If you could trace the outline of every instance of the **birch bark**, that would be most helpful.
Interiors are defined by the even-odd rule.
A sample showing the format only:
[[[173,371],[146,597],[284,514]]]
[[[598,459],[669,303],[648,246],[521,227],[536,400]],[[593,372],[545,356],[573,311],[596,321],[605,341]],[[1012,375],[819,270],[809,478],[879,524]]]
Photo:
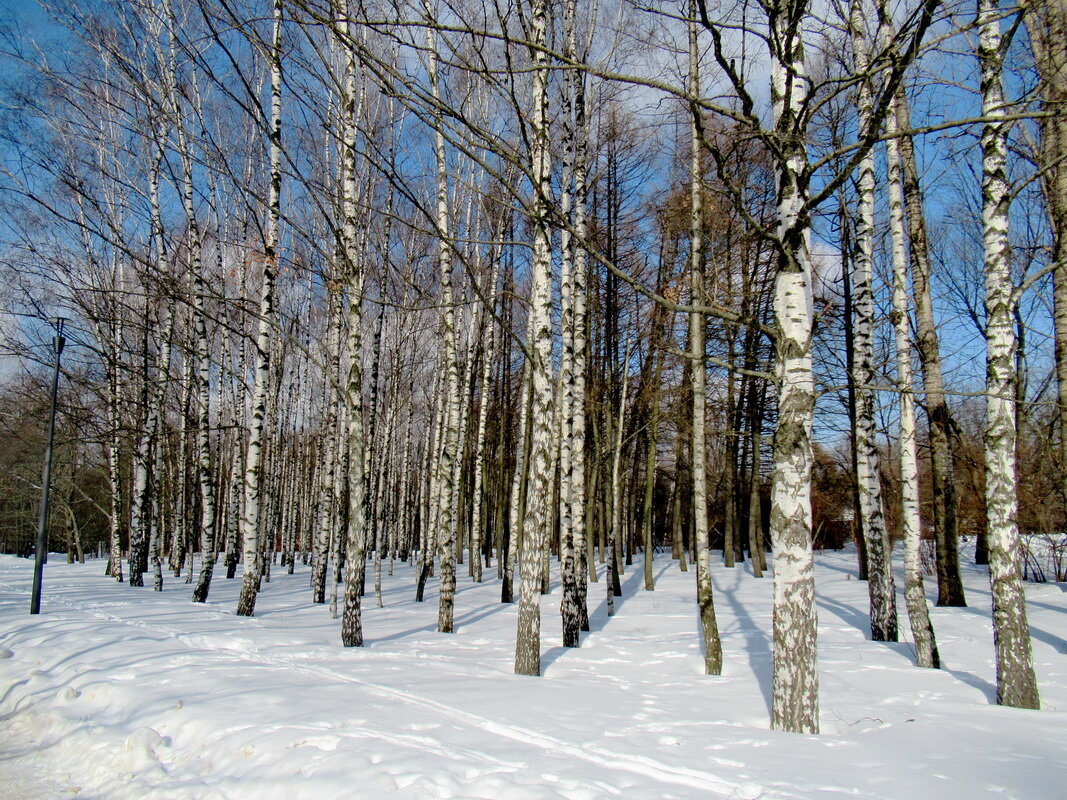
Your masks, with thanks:
[[[940,355],[940,349],[932,298],[931,276],[932,272],[922,195],[912,137],[904,133],[899,139],[902,164],[904,198],[910,245],[910,256],[918,338],[917,345],[922,371],[930,437],[934,530],[937,552],[938,606],[966,606],[966,601],[959,570],[955,484],[951,443],[955,425],[946,401]],[[910,129],[910,113],[902,88],[897,95],[896,109],[898,129],[903,132]]]
[[[445,380],[442,421],[442,452],[438,463],[439,485],[437,518],[439,527],[437,540],[440,553],[440,578],[438,632],[452,633],[456,579],[456,516],[455,491],[457,487],[456,470],[460,420],[459,379],[457,357],[455,312],[452,279],[452,244],[450,240],[450,222],[445,141],[440,111],[439,67],[433,26],[427,25],[428,70],[434,104],[434,149],[436,173],[436,217],[441,295],[440,330]],[[426,8],[428,19],[432,19],[428,2]]]
[[[1019,575],[1015,446],[1015,332],[1012,315],[1016,300],[1010,266],[1008,230],[1011,191],[1006,175],[1008,126],[1002,80],[1002,46],[1001,23],[1004,16],[997,0],[978,0],[978,55],[981,73],[983,124],[981,139],[983,161],[982,180],[987,362],[986,401],[985,469],[990,581],[993,600],[993,621],[997,674],[997,699],[999,704],[1034,709],[1040,706],[1033,664],[1025,598]]]
[[[252,401],[252,416],[246,452],[243,512],[241,534],[244,557],[244,575],[236,613],[239,617],[253,615],[262,573],[260,561],[264,436],[271,410],[268,406],[271,371],[270,354],[275,312],[275,287],[278,267],[281,179],[281,54],[282,0],[273,0],[273,17],[272,40],[268,55],[270,74],[270,167],[267,218],[264,246],[263,271],[255,354],[256,367]]]
[[[534,196],[531,203],[531,217],[534,233],[531,287],[529,361],[532,390],[530,410],[533,421],[530,454],[530,480],[525,518],[515,656],[515,673],[528,675],[540,675],[540,622],[541,564],[548,534],[553,476],[550,472],[553,436],[551,422],[553,416],[552,353],[552,256],[549,224],[550,184],[551,177],[547,99],[549,72],[547,46],[548,0],[530,0],[530,25],[532,70],[531,161]]]
[[[886,119],[889,205],[893,273],[892,310],[896,347],[897,383],[900,390],[899,434],[899,450],[902,502],[901,523],[904,545],[905,600],[916,653],[917,664],[922,667],[939,668],[940,662],[935,636],[927,604],[920,561],[921,529],[917,445],[914,402],[910,318],[908,314],[906,233],[901,160],[899,150],[897,116],[893,107]]]
[[[348,313],[347,348],[350,362],[346,386],[346,434],[348,498],[347,533],[341,637],[344,647],[362,646],[361,594],[363,587],[366,535],[364,428],[362,364],[362,309],[364,276],[357,219],[356,150],[358,124],[357,113],[356,58],[350,36],[347,9],[338,15],[337,28],[346,47],[342,109],[342,241],[344,274],[348,296]]]
[[[872,148],[864,156],[858,169],[859,214],[856,221],[856,244],[853,260],[853,380],[856,398],[855,435],[857,476],[862,534],[866,539],[871,634],[874,641],[898,641],[894,584],[891,565],[891,545],[883,514],[879,472],[879,456],[876,439],[876,399],[874,391],[873,343],[874,321],[873,274],[875,177],[874,153]],[[859,124],[863,130],[871,126],[873,97],[870,54],[872,39],[867,32],[866,8],[862,0],[851,0],[849,24],[857,75],[867,76],[860,81],[858,92]]]
[[[692,398],[691,451],[693,491],[693,532],[696,552],[697,599],[702,631],[705,673],[711,675],[722,674],[722,651],[714,606],[711,574],[710,541],[707,508],[705,416],[706,393],[705,314],[693,311],[689,314],[690,374]],[[693,306],[704,303],[703,270],[703,228],[702,147],[698,107],[694,101],[691,106],[690,141],[690,296]],[[691,3],[689,30],[689,93],[695,100],[700,94],[699,59],[695,3]]]
[[[334,494],[337,481],[337,448],[340,419],[338,411],[338,392],[332,381],[341,379],[341,307],[340,286],[331,281],[328,286],[327,356],[330,367],[324,381],[324,391],[325,405],[323,417],[324,434],[321,441],[320,461],[319,514],[312,542],[312,567],[311,574],[312,602],[321,604],[326,602],[326,582],[330,548],[331,532],[336,526],[337,515],[335,504],[342,499]]]
[[[814,400],[811,348],[812,318],[812,265],[809,250],[810,221],[806,213],[808,160],[804,138],[804,109],[807,103],[807,79],[802,25],[807,5],[803,0],[774,0],[767,10],[771,37],[772,100],[774,123],[781,155],[776,161],[779,255],[775,285],[774,308],[777,328],[776,355],[779,419],[774,439],[774,470],[772,479],[770,531],[774,570],[772,701],[772,727],[782,731],[818,733],[817,617],[815,607],[811,520],[811,430]]]
[[[120,350],[123,333],[122,321],[116,303],[113,319],[110,324],[111,340],[108,356],[108,378],[109,386],[108,409],[108,471],[110,487],[109,546],[109,561],[106,574],[119,582],[123,582],[121,541],[123,510],[121,471],[121,404]]]

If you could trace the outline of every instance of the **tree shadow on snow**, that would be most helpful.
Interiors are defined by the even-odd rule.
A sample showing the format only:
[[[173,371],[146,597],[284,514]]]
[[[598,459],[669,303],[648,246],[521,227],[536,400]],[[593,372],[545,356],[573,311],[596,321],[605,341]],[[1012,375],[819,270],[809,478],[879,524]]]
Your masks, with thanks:
[[[835,615],[849,625],[859,630],[867,640],[871,638],[870,623],[870,618],[850,605],[816,594],[816,606]]]
[[[726,599],[735,615],[740,631],[745,641],[745,651],[770,715],[772,708],[772,652],[768,636],[757,624],[737,595],[741,580],[749,576],[745,571],[737,570],[732,586],[718,588],[718,594]],[[699,629],[699,614],[696,621]]]
[[[1030,636],[1048,645],[1060,653],[1067,652],[1067,639],[1029,624]],[[1028,608],[1033,607],[1059,613],[1064,613],[1066,609],[1028,598],[1026,604]],[[979,616],[988,620],[990,615],[986,609],[967,606],[965,607],[955,607],[954,610]],[[967,587],[968,593],[991,597],[991,590],[974,587]],[[946,609],[939,609],[940,614]]]
[[[600,582],[588,584],[590,593],[596,586],[600,591],[602,599],[589,613],[590,631],[578,633],[580,643],[591,633],[601,631],[611,618],[607,612],[606,583],[606,574],[600,573]],[[617,616],[625,602],[636,594],[638,587],[643,586],[643,565],[635,562],[628,573],[624,573],[621,580],[622,595],[615,598],[615,616]],[[550,648],[542,654],[541,663],[543,669],[554,663],[567,652],[576,649],[559,646]],[[654,565],[655,573],[653,579],[656,583],[671,568],[673,561]]]
[[[997,704],[997,693],[995,685],[973,673],[962,670],[954,670],[949,668],[942,664],[942,670],[960,681],[980,691],[992,706]]]
[[[462,627],[473,624],[481,620],[503,611],[509,605],[500,603],[489,605],[453,616],[453,630],[458,632]],[[367,639],[367,644],[371,646],[390,641],[401,640],[422,633],[437,632],[437,622],[427,624],[410,628],[380,637],[371,637]],[[433,609],[436,613],[436,604]]]

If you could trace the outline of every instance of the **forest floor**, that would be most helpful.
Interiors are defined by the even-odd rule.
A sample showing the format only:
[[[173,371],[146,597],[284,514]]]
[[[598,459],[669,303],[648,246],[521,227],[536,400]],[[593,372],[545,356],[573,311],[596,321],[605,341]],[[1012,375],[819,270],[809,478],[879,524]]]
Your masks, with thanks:
[[[46,568],[43,615],[27,615],[32,562],[7,556],[0,558],[0,798],[196,798],[494,798],[498,800],[553,798],[909,798],[1060,798],[1067,783],[1067,584],[1027,584],[1028,608],[1043,711],[1025,711],[996,706],[988,578],[983,568],[964,567],[969,608],[932,609],[944,669],[915,668],[912,645],[869,642],[866,584],[856,580],[855,554],[845,550],[817,556],[822,734],[805,736],[769,731],[771,578],[755,579],[747,566],[713,568],[725,667],[722,677],[703,676],[693,572],[682,573],[664,552],[655,561],[656,591],[644,592],[639,563],[627,569],[614,617],[607,616],[603,581],[590,585],[591,628],[578,649],[561,648],[558,587],[542,600],[542,678],[518,677],[512,671],[516,606],[500,605],[495,566],[484,584],[474,585],[461,566],[454,635],[436,633],[436,585],[421,604],[413,602],[413,569],[399,562],[384,584],[382,609],[371,592],[364,602],[365,648],[344,649],[328,608],[310,603],[307,566],[265,584],[254,619],[234,616],[239,582],[216,577],[208,604],[191,604],[189,586],[168,576],[162,593],[119,585],[103,576],[104,561],[69,566],[55,556]],[[898,597],[903,639],[910,639],[902,597]]]

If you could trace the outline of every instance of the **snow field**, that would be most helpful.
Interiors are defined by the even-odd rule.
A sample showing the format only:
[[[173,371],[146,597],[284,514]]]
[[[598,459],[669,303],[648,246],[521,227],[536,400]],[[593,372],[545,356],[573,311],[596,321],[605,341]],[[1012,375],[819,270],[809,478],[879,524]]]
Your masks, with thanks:
[[[398,562],[394,577],[384,577],[384,609],[364,598],[365,648],[345,649],[327,607],[310,604],[307,567],[290,576],[274,572],[251,619],[234,616],[240,582],[216,577],[208,604],[192,604],[184,579],[166,578],[164,593],[118,585],[102,576],[104,561],[68,566],[55,557],[46,569],[42,616],[27,614],[32,561],[0,556],[0,773],[17,776],[9,787],[0,779],[0,797],[159,798],[490,798],[516,800],[611,798],[1059,798],[1067,781],[1062,755],[1067,744],[1067,595],[1058,584],[1027,585],[1031,629],[1043,709],[1038,712],[996,707],[988,580],[982,569],[964,567],[970,608],[931,610],[944,670],[914,668],[910,645],[867,641],[867,586],[855,579],[855,554],[827,552],[817,557],[822,735],[801,736],[769,731],[771,582],[713,560],[717,612],[726,664],[722,677],[703,676],[693,571],[681,574],[664,553],[656,558],[656,592],[643,591],[639,563],[626,571],[615,617],[607,618],[603,582],[590,585],[592,629],[577,650],[561,648],[558,587],[542,601],[542,670],[540,679],[512,674],[516,606],[501,606],[494,565],[483,585],[472,585],[460,566],[454,634],[436,634],[436,584],[430,583],[425,604],[413,603],[413,570]],[[900,597],[901,629],[908,633]]]

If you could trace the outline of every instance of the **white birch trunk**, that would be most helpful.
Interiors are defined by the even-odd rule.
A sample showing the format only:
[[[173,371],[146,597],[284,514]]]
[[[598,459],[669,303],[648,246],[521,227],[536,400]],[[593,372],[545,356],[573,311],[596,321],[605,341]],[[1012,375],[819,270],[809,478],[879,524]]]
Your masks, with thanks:
[[[863,158],[858,169],[859,214],[856,219],[856,246],[853,255],[853,381],[856,399],[855,437],[857,481],[862,534],[866,538],[871,635],[874,641],[898,641],[894,585],[891,564],[891,546],[883,512],[879,472],[879,456],[876,439],[876,399],[873,387],[875,380],[873,361],[874,312],[873,277],[875,176],[874,152],[871,148]],[[857,75],[867,73],[870,67],[871,38],[868,34],[864,0],[851,0],[849,24]],[[858,96],[859,126],[863,129],[869,128],[873,110],[872,77],[860,81]]]
[[[531,286],[529,361],[532,389],[530,411],[533,421],[530,455],[530,478],[525,518],[515,656],[515,673],[527,675],[540,675],[540,616],[541,564],[547,540],[552,492],[551,460],[553,403],[552,366],[552,255],[548,215],[551,187],[548,106],[548,58],[543,48],[547,45],[548,0],[531,0],[532,77],[531,158],[534,197],[530,216],[534,229]]]
[[[143,324],[147,327],[141,338],[142,351],[141,356],[140,396],[141,428],[133,456],[133,474],[130,509],[128,572],[130,585],[136,587],[144,586],[143,575],[147,568],[149,497],[149,461],[151,449],[151,395],[149,387],[151,367],[148,351],[149,343],[148,328],[150,316],[146,312]]]
[[[985,466],[987,519],[998,703],[1023,708],[1039,708],[1039,697],[1033,666],[1025,597],[1019,575],[1015,446],[1015,330],[1013,325],[1014,291],[1010,264],[1008,238],[1010,191],[1006,173],[1008,127],[1002,81],[1002,60],[1001,11],[996,0],[978,0],[979,55],[984,123],[981,136],[983,160],[982,178],[987,360]]]
[[[905,207],[909,235],[913,290],[918,338],[917,345],[922,370],[931,449],[933,523],[937,552],[938,606],[965,606],[966,602],[959,570],[954,469],[951,442],[955,425],[946,402],[940,355],[940,348],[932,298],[931,267],[923,201],[913,143],[910,135],[902,133],[899,140],[902,161]],[[902,88],[898,93],[896,107],[898,130],[904,132],[910,128],[910,113]]]
[[[530,408],[530,375],[531,367],[528,360],[519,381],[520,403],[518,422],[515,465],[509,492],[509,529],[507,535],[507,554],[504,577],[502,583],[502,602],[510,603],[514,601],[514,584],[523,541],[524,523],[521,512],[525,500],[522,496],[523,478],[527,471],[527,453],[529,449],[528,437]],[[528,334],[527,341],[533,341]]]
[[[434,109],[434,147],[436,174],[436,216],[439,270],[441,285],[440,333],[443,349],[444,394],[442,408],[442,450],[438,464],[439,486],[437,518],[438,526],[437,542],[440,553],[440,576],[438,632],[452,633],[455,591],[457,507],[455,503],[460,420],[459,379],[457,359],[455,310],[452,282],[452,257],[445,140],[439,109]],[[433,27],[427,26],[428,67],[432,96],[436,105],[440,103],[438,63]],[[431,11],[427,3],[428,18]]]
[[[109,549],[109,562],[106,574],[121,583],[123,579],[121,539],[123,512],[121,473],[121,389],[120,364],[123,329],[117,301],[111,326],[112,338],[108,361],[109,396],[108,401],[108,424],[109,428],[108,451],[108,471],[110,487]]]
[[[575,146],[573,169],[573,216],[577,240],[572,259],[573,347],[572,382],[573,402],[570,427],[571,439],[572,479],[571,514],[578,559],[576,570],[579,624],[582,631],[590,630],[587,598],[589,573],[596,575],[592,557],[592,531],[588,528],[587,506],[588,498],[585,442],[587,425],[585,412],[586,374],[588,358],[587,313],[587,253],[584,246],[588,233],[588,187],[587,183],[588,141],[589,134],[586,110],[585,87],[586,76],[582,71],[573,73]],[[584,62],[586,55],[584,51],[579,54]]]
[[[818,733],[818,707],[817,632],[812,545],[811,473],[812,455],[811,433],[814,399],[811,348],[812,318],[812,266],[808,244],[810,225],[805,212],[807,189],[802,176],[808,164],[803,122],[798,118],[807,102],[807,79],[802,34],[806,5],[777,0],[771,8],[772,101],[775,127],[782,153],[777,161],[779,262],[777,268],[774,304],[777,329],[776,350],[779,420],[774,439],[774,471],[772,479],[770,533],[773,552],[774,587],[773,620],[772,728],[791,732]]]
[[[562,355],[560,366],[561,403],[558,415],[561,428],[559,433],[560,507],[560,576],[562,595],[560,608],[562,620],[563,647],[578,647],[581,621],[578,597],[577,559],[574,517],[575,508],[574,433],[576,406],[580,401],[575,392],[575,356],[576,320],[574,296],[574,255],[580,245],[575,242],[567,226],[560,231],[561,269],[560,283]],[[572,223],[574,202],[573,187],[577,132],[574,109],[576,89],[575,84],[580,78],[576,70],[566,72],[563,94],[565,135],[560,200],[560,211],[568,225]],[[565,59],[574,60],[576,55],[576,0],[567,0],[564,5],[564,25]]]
[[[271,91],[270,128],[270,170],[267,217],[264,246],[263,273],[255,354],[256,365],[252,401],[252,415],[246,452],[243,511],[241,529],[242,548],[244,555],[244,574],[237,610],[237,616],[253,616],[262,573],[260,559],[262,518],[263,448],[269,413],[270,354],[275,312],[275,286],[278,268],[281,178],[281,50],[282,0],[273,0],[273,28],[269,58]]]
[[[319,501],[318,518],[312,540],[312,566],[311,575],[312,603],[323,604],[326,599],[326,581],[330,549],[331,533],[336,528],[337,513],[336,504],[341,499],[334,494],[337,481],[337,457],[339,418],[337,390],[333,383],[341,377],[341,307],[340,288],[331,284],[328,288],[327,356],[330,367],[323,386],[325,402],[323,421],[324,432],[321,439]]]
[[[486,459],[486,446],[485,435],[488,416],[492,368],[496,360],[496,325],[488,313],[483,313],[482,318],[487,325],[483,350],[483,360],[479,388],[479,406],[474,443],[475,449],[472,522],[471,531],[470,558],[471,577],[477,584],[482,581],[483,518],[482,508],[483,504],[482,500]],[[492,287],[496,286],[497,281],[494,276]]]
[[[361,594],[363,586],[366,536],[364,428],[362,392],[362,307],[364,278],[360,238],[357,229],[356,145],[358,118],[355,52],[347,38],[350,32],[346,12],[339,16],[337,24],[345,49],[345,65],[342,98],[342,213],[343,217],[342,238],[344,274],[348,297],[348,325],[347,348],[350,362],[346,387],[346,408],[347,426],[345,442],[348,459],[348,512],[344,598],[341,633],[342,642],[345,647],[362,646]]]
[[[705,417],[706,413],[705,314],[693,311],[689,316],[690,375],[692,398],[691,448],[693,495],[693,532],[696,556],[697,599],[702,631],[705,673],[711,675],[722,674],[722,650],[714,607],[707,502]],[[694,101],[690,109],[690,299],[693,306],[704,303],[703,268],[703,217],[702,148],[699,120],[699,108]],[[695,4],[690,5],[692,18],[689,24],[689,93],[695,100],[700,94],[699,58]]]
[[[895,137],[898,132],[896,110],[892,106],[886,120],[890,225],[893,269],[892,309],[896,346],[897,383],[900,390],[899,439],[902,506],[901,523],[904,545],[905,598],[916,654],[917,664],[922,667],[939,668],[940,661],[926,598],[920,559],[921,531],[917,445],[915,422],[910,318],[907,290],[907,240],[899,142]]]

